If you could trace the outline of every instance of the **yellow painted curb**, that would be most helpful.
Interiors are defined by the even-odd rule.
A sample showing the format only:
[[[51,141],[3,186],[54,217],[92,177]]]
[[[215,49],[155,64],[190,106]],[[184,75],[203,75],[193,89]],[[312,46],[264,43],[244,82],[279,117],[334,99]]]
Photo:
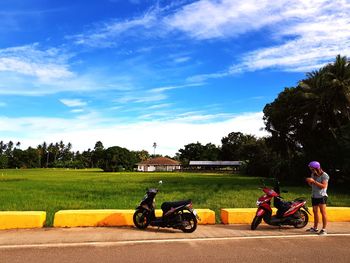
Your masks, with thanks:
[[[40,211],[0,211],[0,229],[7,229],[30,228],[40,228],[44,226],[46,219],[46,212]]]
[[[257,208],[226,208],[221,210],[221,222],[224,224],[251,224],[252,221],[256,213]],[[327,207],[327,214],[328,222],[350,222],[350,207]],[[312,209],[312,207],[308,209],[312,216],[309,215],[309,221],[313,223],[314,219]],[[276,209],[273,207],[273,214],[276,214]],[[320,223],[322,223],[321,215],[319,212]]]
[[[327,214],[327,218],[328,222],[350,222],[350,207],[327,207],[326,210]],[[309,221],[312,222],[314,221],[313,210],[312,212],[312,207],[310,207],[309,210],[312,215],[309,217]],[[322,218],[320,212],[319,213],[319,222],[322,223]]]
[[[126,226],[133,225],[133,216],[134,210],[62,210],[55,213],[53,227],[74,227],[97,226]]]
[[[53,227],[77,227],[96,226],[94,227],[103,226],[133,226],[133,215],[136,210],[62,210],[55,213]],[[209,209],[196,209],[198,215],[201,219],[197,224],[215,224],[215,212]],[[156,212],[156,216],[162,216],[162,210],[158,209],[154,212]]]
[[[197,212],[200,219],[198,222],[198,224],[202,225],[211,224],[209,225],[215,224],[215,212],[213,210],[207,209],[195,209]]]

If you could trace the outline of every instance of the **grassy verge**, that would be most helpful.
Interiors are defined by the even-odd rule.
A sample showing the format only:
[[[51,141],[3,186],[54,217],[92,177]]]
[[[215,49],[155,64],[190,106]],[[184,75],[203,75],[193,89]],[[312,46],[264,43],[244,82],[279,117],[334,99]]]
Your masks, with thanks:
[[[54,213],[59,210],[68,209],[131,209],[135,208],[143,196],[147,187],[156,187],[159,180],[164,181],[156,198],[158,208],[162,202],[185,199],[192,199],[195,208],[210,208],[216,212],[216,220],[220,221],[220,208],[255,207],[256,200],[263,192],[258,188],[260,184],[260,178],[248,177],[237,175],[216,174],[168,173],[105,173],[99,170],[32,169],[25,170],[0,170],[0,210],[29,211],[41,210],[47,212],[47,226],[52,226]],[[330,187],[329,194],[329,206],[350,206],[350,194],[338,192]],[[300,187],[281,187],[289,192],[283,195],[286,200],[302,196],[309,198],[311,189],[307,185]]]

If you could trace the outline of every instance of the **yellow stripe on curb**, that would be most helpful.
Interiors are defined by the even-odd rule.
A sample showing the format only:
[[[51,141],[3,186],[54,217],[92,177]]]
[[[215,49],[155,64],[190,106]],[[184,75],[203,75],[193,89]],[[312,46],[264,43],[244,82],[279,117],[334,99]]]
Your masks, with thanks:
[[[252,221],[256,213],[257,208],[226,208],[221,210],[221,220],[223,224],[251,224]],[[329,222],[350,222],[350,207],[327,207],[327,217]],[[309,221],[313,223],[314,219],[312,210],[312,206],[309,210],[312,216],[309,215]],[[276,209],[273,207],[273,214],[276,214]],[[322,223],[321,215],[319,212],[320,222]]]
[[[0,229],[8,229],[31,228],[41,228],[44,226],[46,219],[46,212],[40,211],[1,211],[0,214]]]
[[[350,207],[327,207],[326,210],[327,214],[327,218],[328,222],[350,222]],[[310,216],[309,221],[312,222],[314,221],[313,211],[311,206],[309,209],[312,216]],[[319,222],[322,223],[322,220],[320,212],[319,213]]]
[[[62,210],[55,213],[54,220],[54,227],[69,227],[102,226],[126,226],[133,225],[133,216],[134,210]]]
[[[215,224],[215,212],[213,210],[207,209],[195,209],[197,212],[200,219],[198,222],[198,224],[202,225],[206,225],[206,224],[210,225]]]
[[[61,210],[56,213],[54,219],[54,227],[77,227],[96,226],[94,227],[103,226],[133,226],[133,215],[136,210]],[[196,209],[201,220],[197,224],[215,224],[215,212],[209,209]],[[162,216],[162,211],[159,209],[156,210],[156,216]]]

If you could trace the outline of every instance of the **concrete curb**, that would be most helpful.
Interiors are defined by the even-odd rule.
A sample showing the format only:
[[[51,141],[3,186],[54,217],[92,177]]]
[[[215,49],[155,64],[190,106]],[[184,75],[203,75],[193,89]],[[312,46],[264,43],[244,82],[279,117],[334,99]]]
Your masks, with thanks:
[[[42,211],[1,211],[0,214],[0,229],[8,229],[31,228],[43,228],[46,220],[46,212]]]
[[[83,227],[92,226],[96,227],[101,226],[133,226],[133,215],[135,210],[116,210],[110,209],[112,210],[62,210],[57,212],[54,217],[54,227]],[[196,209],[198,215],[201,219],[197,224],[215,224],[215,212],[209,209]],[[157,208],[156,212],[156,216],[162,216],[162,211]]]
[[[328,222],[350,222],[350,207],[327,207],[327,216]],[[313,207],[309,208],[310,212],[313,215],[309,218],[311,223],[314,221],[312,208]],[[320,222],[322,222],[321,215],[319,211]]]
[[[54,217],[54,227],[73,227],[96,226],[133,226],[132,216],[133,217],[134,210],[101,210],[62,210],[57,212]],[[0,229],[34,228],[40,228],[44,227],[46,218],[46,212],[42,211],[0,211]],[[256,212],[256,208],[225,208],[221,210],[221,222],[224,224],[251,224]],[[350,222],[350,207],[327,207],[327,216],[329,222]],[[196,209],[201,220],[197,223],[202,225],[211,224],[209,225],[215,224],[215,211],[208,209]],[[157,217],[162,215],[162,211],[157,208],[156,213]],[[310,215],[309,221],[313,223],[313,215]],[[275,214],[277,209],[273,208]],[[312,207],[309,211],[312,213]]]
[[[221,222],[224,224],[251,224],[257,210],[257,208],[226,208],[221,210]],[[350,207],[327,207],[327,217],[329,222],[350,222]],[[312,209],[309,208],[311,215],[308,220],[313,223],[313,214]],[[273,213],[276,213],[276,209],[273,207]],[[320,222],[322,221],[320,217]],[[319,216],[321,216],[320,214],[319,212]]]

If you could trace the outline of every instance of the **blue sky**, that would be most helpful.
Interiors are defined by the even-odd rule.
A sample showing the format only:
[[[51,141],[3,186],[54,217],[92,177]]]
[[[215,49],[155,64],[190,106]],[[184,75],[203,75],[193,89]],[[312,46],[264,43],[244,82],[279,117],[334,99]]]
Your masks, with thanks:
[[[172,1],[130,0],[62,0],[58,1],[36,0],[1,0],[0,8],[0,140],[20,141],[23,147],[36,146],[44,141],[49,142],[63,141],[73,143],[73,150],[86,150],[94,147],[95,142],[99,140],[107,147],[117,145],[133,150],[146,150],[153,154],[153,141],[158,143],[157,153],[173,155],[186,144],[195,142],[220,144],[221,138],[234,131],[261,136],[267,135],[263,130],[262,111],[266,104],[272,102],[285,87],[295,86],[308,72],[316,69],[334,60],[337,54],[350,55],[350,2],[343,0],[324,1],[308,0],[282,0],[278,1],[250,0],[243,1],[229,0]]]

